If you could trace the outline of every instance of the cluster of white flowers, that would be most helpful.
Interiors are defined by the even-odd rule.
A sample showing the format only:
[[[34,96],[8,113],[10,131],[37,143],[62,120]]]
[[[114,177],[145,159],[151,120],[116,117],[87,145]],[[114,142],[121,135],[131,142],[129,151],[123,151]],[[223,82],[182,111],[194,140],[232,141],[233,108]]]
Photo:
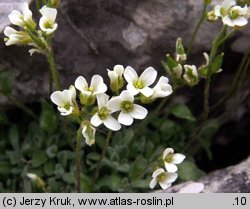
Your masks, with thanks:
[[[141,120],[146,117],[148,113],[147,109],[136,103],[135,101],[139,99],[144,103],[149,103],[158,98],[162,98],[168,96],[172,93],[172,87],[169,85],[167,77],[161,76],[159,80],[154,87],[150,86],[155,82],[157,75],[157,71],[151,67],[148,68],[139,76],[133,68],[129,66],[125,68],[121,65],[116,65],[112,71],[108,70],[108,75],[110,79],[110,89],[117,95],[110,98],[106,93],[108,89],[101,76],[97,75],[93,76],[89,85],[84,77],[80,76],[76,79],[74,86],[71,86],[68,90],[56,91],[51,95],[51,99],[58,107],[58,109],[63,116],[70,115],[74,117],[80,118],[82,133],[85,138],[88,145],[91,145],[95,143],[95,136],[96,128],[102,124],[112,131],[117,131],[121,129],[121,125],[130,126],[133,122],[135,118]],[[78,102],[77,100],[76,93],[76,88],[80,93]],[[127,82],[126,89],[122,90],[126,81]]]
[[[246,4],[244,7],[238,6],[236,0],[223,0],[221,4],[222,5],[216,5],[213,10],[208,13],[208,19],[213,20],[217,20],[218,18],[222,18],[222,20],[223,24],[228,26],[231,27],[240,27],[244,26],[248,23],[248,19],[250,16],[250,12],[248,7]]]
[[[177,179],[178,175],[177,173],[176,173],[178,169],[176,165],[182,163],[185,158],[186,157],[182,154],[178,153],[174,153],[174,150],[171,148],[166,148],[162,155],[162,157],[160,160],[160,166],[154,171],[152,175],[152,179],[149,185],[152,190],[158,182],[162,189],[166,189],[170,187],[175,180]],[[165,169],[162,168],[161,164],[164,164]]]
[[[29,51],[31,55],[35,52],[41,52],[47,47],[47,43],[46,38],[56,31],[58,26],[56,22],[57,11],[55,8],[51,8],[45,5],[40,10],[41,17],[39,21],[39,28],[41,29],[36,30],[37,23],[33,20],[32,16],[33,16],[31,11],[27,3],[23,3],[21,11],[14,10],[8,15],[9,19],[12,24],[21,28],[21,30],[15,30],[14,28],[7,26],[4,31],[5,36],[6,36],[5,40],[5,44],[8,46],[16,44],[25,45],[30,45],[35,48]]]

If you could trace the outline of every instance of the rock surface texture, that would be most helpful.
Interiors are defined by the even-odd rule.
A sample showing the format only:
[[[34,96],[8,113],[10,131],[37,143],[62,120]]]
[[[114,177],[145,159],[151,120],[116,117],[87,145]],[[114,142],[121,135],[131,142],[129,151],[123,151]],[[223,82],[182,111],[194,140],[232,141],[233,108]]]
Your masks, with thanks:
[[[149,66],[155,67],[159,72],[163,72],[161,65],[161,60],[164,59],[166,53],[172,53],[174,49],[176,38],[183,37],[185,43],[188,43],[193,30],[202,10],[202,1],[198,0],[177,0],[173,1],[159,0],[129,0],[125,1],[119,0],[93,0],[89,1],[75,0],[62,1],[58,14],[58,21],[59,26],[54,38],[54,46],[57,64],[63,84],[65,88],[72,84],[78,75],[82,75],[89,78],[94,74],[106,74],[106,69],[110,69],[116,64],[121,64],[125,66],[131,65],[139,71],[144,69]],[[45,58],[38,54],[34,54],[32,58],[28,55],[28,47],[12,46],[7,48],[2,40],[0,43],[0,71],[7,67],[14,72],[16,78],[15,93],[19,98],[25,102],[31,102],[36,100],[41,97],[48,97],[48,74],[49,70]],[[200,54],[196,60],[203,59],[201,53],[209,49],[211,41],[216,34],[221,23],[204,23],[195,43],[194,54]],[[7,17],[10,10],[21,7],[19,3],[25,1],[9,0],[3,0],[0,4],[0,31],[9,23]],[[33,1],[30,8],[34,11],[36,7]],[[238,48],[239,44],[235,44],[235,50],[243,50]],[[37,12],[34,12],[36,17],[38,17]],[[0,38],[4,38],[3,33]]]
[[[215,171],[202,178],[196,182],[186,182],[172,187],[166,190],[162,191],[163,192],[186,193],[201,193],[199,192],[206,193],[250,193],[250,157],[238,165],[233,166],[223,169]]]

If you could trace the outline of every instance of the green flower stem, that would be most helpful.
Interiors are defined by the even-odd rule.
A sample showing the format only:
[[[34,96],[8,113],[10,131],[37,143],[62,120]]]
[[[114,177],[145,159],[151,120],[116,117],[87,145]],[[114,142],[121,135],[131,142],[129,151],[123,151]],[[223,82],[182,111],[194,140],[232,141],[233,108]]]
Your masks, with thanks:
[[[97,164],[97,165],[92,181],[91,189],[89,190],[93,191],[94,186],[99,175],[100,170],[101,166],[101,164],[104,158],[108,148],[110,140],[112,136],[112,131],[110,130],[107,135],[106,140],[106,142],[103,148],[101,155]]]
[[[32,112],[34,111],[32,111],[23,104],[13,96],[9,95],[6,95],[1,92],[0,93],[1,94],[5,96],[14,104],[19,108],[21,109],[28,115],[35,119],[37,119],[37,116]]]
[[[55,86],[56,90],[61,90],[62,87],[61,82],[59,78],[59,75],[57,70],[56,67],[54,56],[53,52],[50,50],[48,50],[47,55],[46,53],[48,61],[50,68],[51,73]]]
[[[76,188],[77,186],[77,192],[80,193],[81,191],[81,178],[80,180],[81,172],[81,166],[80,162],[81,164],[80,157],[81,143],[82,137],[81,130],[83,129],[79,128],[79,130],[77,132],[76,150],[76,171],[77,183]]]
[[[207,6],[209,5],[205,4],[204,4],[202,13],[200,17],[199,21],[198,21],[194,31],[191,37],[187,51],[187,55],[189,55],[191,53],[193,45],[194,42],[200,28],[202,24],[206,18],[206,14]]]
[[[244,75],[244,71],[248,68],[250,60],[250,47],[245,54],[237,70],[237,72],[234,78],[233,83],[230,87],[230,89],[226,95],[214,105],[210,108],[210,111],[214,111],[215,110],[230,98],[234,93],[237,89],[237,86],[241,86],[241,84],[240,84],[242,80],[245,76]]]
[[[212,64],[216,56],[217,50],[219,46],[223,43],[221,40],[226,40],[225,37],[227,37],[227,34],[225,35],[227,28],[227,26],[223,26],[217,37],[214,40],[212,44],[212,46],[209,59],[209,63],[207,73],[207,77],[205,82],[204,95],[204,109],[201,118],[201,120],[200,124],[196,130],[191,136],[187,142],[186,145],[182,151],[183,152],[185,152],[193,143],[200,135],[202,132],[204,124],[206,121],[208,117],[209,111],[209,99],[210,85],[212,73]]]
[[[224,35],[227,29],[227,26],[223,26],[223,27],[217,37],[213,42],[212,44],[212,48],[210,53],[209,62],[207,73],[207,77],[205,82],[204,95],[204,110],[202,116],[202,123],[207,120],[207,119],[209,112],[209,98],[210,86],[212,74],[212,65],[214,60],[216,56],[217,50],[218,48],[223,42],[220,41],[224,38]]]

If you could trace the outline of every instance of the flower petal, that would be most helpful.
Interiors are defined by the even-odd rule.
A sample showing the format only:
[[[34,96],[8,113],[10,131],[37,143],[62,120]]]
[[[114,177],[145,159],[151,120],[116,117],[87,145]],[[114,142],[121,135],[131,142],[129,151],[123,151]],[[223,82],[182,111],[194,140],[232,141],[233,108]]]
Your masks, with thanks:
[[[112,98],[108,101],[107,106],[107,108],[111,110],[113,112],[115,112],[121,110],[121,100],[119,96]]]
[[[99,93],[101,94],[97,94],[96,98],[97,96],[97,101],[99,109],[103,107],[106,107],[109,99],[109,96],[108,95],[104,93]]]
[[[164,173],[164,169],[160,168],[156,170],[155,170],[152,175],[153,179],[154,178],[158,176],[162,173]]]
[[[9,36],[17,33],[17,32],[14,28],[7,26],[4,30],[4,34],[5,36]]]
[[[93,126],[97,127],[103,123],[101,119],[99,117],[97,112],[91,119],[90,121]]]
[[[29,10],[29,6],[28,3],[25,2],[22,6],[22,12],[24,17],[24,21],[30,21],[28,20],[32,19],[32,13],[30,9]]]
[[[122,76],[124,72],[124,67],[121,65],[115,65],[114,67],[114,71],[120,76]]]
[[[178,164],[182,163],[185,158],[186,158],[185,155],[177,153],[172,155],[173,157],[172,163],[177,164]]]
[[[60,114],[64,116],[69,115],[72,113],[73,109],[72,105],[69,110],[68,110],[64,108],[58,107],[58,109],[60,112]]]
[[[109,129],[115,131],[117,131],[121,129],[121,124],[115,119],[111,116],[106,116],[108,117],[104,119],[106,120],[103,120],[104,125]]]
[[[147,116],[148,112],[147,109],[139,105],[135,104],[134,103],[133,110],[133,111],[129,113],[133,118],[138,119],[143,119]]]
[[[159,182],[159,186],[160,185],[162,189],[166,189],[170,187],[171,187],[172,184],[170,183],[163,182]]]
[[[165,159],[168,154],[170,154],[174,153],[174,150],[171,148],[166,148],[163,153],[163,159]]]
[[[124,111],[121,111],[118,117],[118,122],[124,125],[128,126],[132,124],[133,122],[133,117],[132,116],[128,114],[123,112]]]
[[[150,183],[149,186],[151,189],[155,189],[153,188],[155,187],[157,183],[157,179],[155,178],[153,178]]]
[[[240,27],[245,25],[249,22],[248,21],[246,18],[242,17],[238,17],[238,18],[233,20],[233,25],[235,26],[239,26]]]
[[[177,178],[178,176],[178,174],[173,172],[165,172],[166,176],[166,180],[165,181],[169,183],[173,183]]]
[[[227,25],[231,27],[234,27],[234,23],[233,22],[230,18],[229,16],[226,16],[222,18],[223,24]]]
[[[133,95],[137,95],[139,92],[140,91],[136,88],[134,86],[132,83],[128,83],[126,87],[129,92]]]
[[[41,15],[47,18],[50,22],[54,23],[56,19],[57,13],[57,9],[46,7],[48,6],[44,6],[40,9],[40,13],[43,14]]]
[[[23,16],[22,15],[19,11],[15,10],[13,10],[9,15],[8,17],[11,23],[18,26],[23,27],[25,24],[23,20],[22,19]]]
[[[169,172],[176,172],[178,169],[176,165],[172,163],[168,163],[165,161],[164,160],[165,169]]]
[[[142,80],[144,82],[145,86],[149,86],[154,83],[157,76],[157,71],[152,67],[148,67],[141,75],[139,78],[139,80]]]
[[[229,9],[233,6],[236,5],[236,1],[234,0],[224,0],[221,5],[224,9],[228,10]]]
[[[122,91],[119,97],[120,97],[121,101],[128,101],[133,102],[134,101],[134,97],[129,91],[125,90],[123,91]]]
[[[214,14],[219,17],[221,16],[221,6],[218,5],[214,7]]]
[[[104,85],[103,78],[99,75],[94,75],[91,80],[90,89],[91,87],[95,90],[93,90],[93,95],[106,92],[107,91],[107,87],[105,83]]]
[[[138,76],[136,72],[132,67],[128,66],[128,68],[127,66],[124,72],[124,76],[125,80],[129,83],[132,83],[133,85],[133,82],[138,80]]]
[[[85,92],[85,89],[88,88],[88,84],[85,78],[81,76],[80,76],[76,79],[75,84],[76,89],[77,89],[82,92]]]
[[[145,87],[139,91],[146,97],[149,97],[153,95],[154,92],[152,88],[146,87]]]
[[[60,91],[56,91],[52,93],[50,99],[51,97],[52,102],[58,106],[63,106],[64,102],[65,102],[65,98],[63,93]]]

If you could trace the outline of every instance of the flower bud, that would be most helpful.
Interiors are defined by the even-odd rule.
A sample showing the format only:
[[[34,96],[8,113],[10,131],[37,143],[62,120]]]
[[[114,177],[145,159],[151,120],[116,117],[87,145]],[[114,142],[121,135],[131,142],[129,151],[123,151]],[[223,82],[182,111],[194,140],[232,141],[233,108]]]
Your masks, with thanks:
[[[108,70],[108,75],[110,79],[110,87],[112,91],[116,92],[118,91],[123,87],[124,83],[123,75],[124,71],[124,67],[121,65],[116,65],[115,67],[114,65],[114,70],[112,71]]]
[[[39,177],[35,174],[31,173],[27,173],[26,176],[32,180],[35,184],[37,188],[42,190],[45,191],[45,182]]]
[[[195,65],[184,65],[185,72],[183,76],[183,78],[189,86],[193,86],[197,84],[198,82],[198,74],[197,69]]]
[[[208,12],[207,15],[207,20],[213,22],[217,20],[218,18],[219,17],[215,14],[214,10],[212,10]]]
[[[187,54],[186,56],[185,50],[183,45],[182,40],[181,38],[178,38],[176,42],[176,61],[179,62],[185,61],[187,58]]]
[[[89,121],[84,121],[82,124],[82,133],[84,137],[86,140],[86,144],[90,146],[94,144],[95,144],[95,137],[96,129],[91,125]]]
[[[182,65],[180,64],[175,60],[168,54],[167,54],[166,58],[167,58],[166,62],[163,63],[163,67],[166,69],[167,73],[171,75],[173,78],[174,79],[180,79],[182,74]]]

